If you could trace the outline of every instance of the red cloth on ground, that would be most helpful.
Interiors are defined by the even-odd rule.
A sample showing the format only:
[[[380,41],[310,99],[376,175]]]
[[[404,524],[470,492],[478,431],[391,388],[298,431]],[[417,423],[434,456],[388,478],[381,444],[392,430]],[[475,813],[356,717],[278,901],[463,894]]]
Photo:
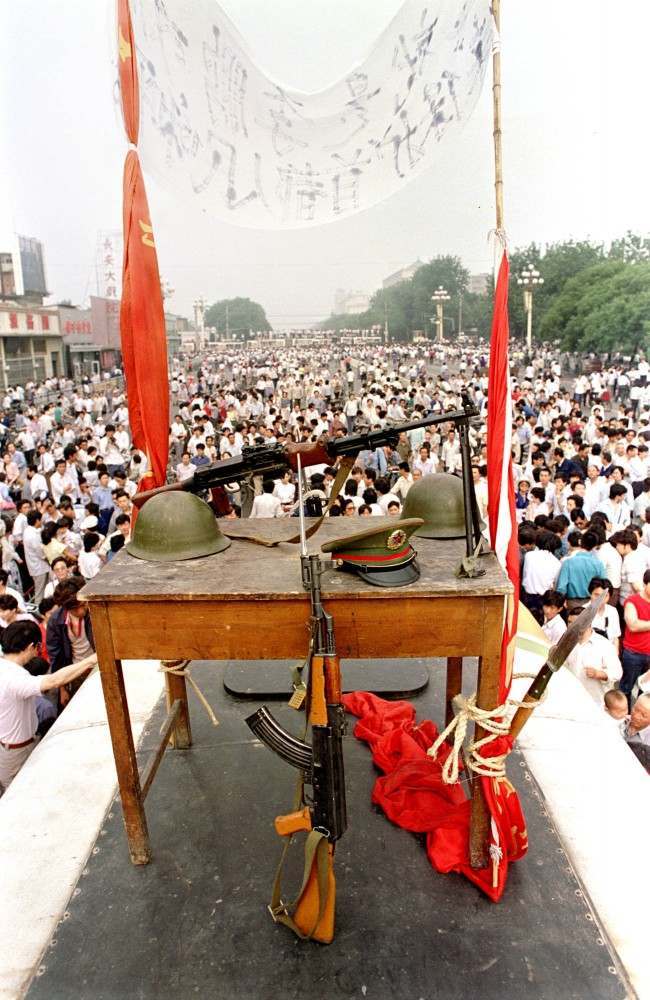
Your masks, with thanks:
[[[436,725],[429,720],[416,724],[414,707],[406,701],[390,702],[367,692],[353,692],[342,697],[347,711],[359,717],[353,734],[370,745],[374,762],[385,774],[376,780],[371,801],[380,806],[390,820],[402,828],[427,835],[427,854],[432,865],[440,872],[456,871],[465,875],[495,901],[501,897],[507,880],[508,861],[521,858],[527,849],[526,827],[517,795],[507,779],[499,779],[500,795],[495,799],[492,779],[481,779],[488,804],[498,830],[503,855],[496,869],[496,885],[492,885],[494,872],[492,863],[485,869],[472,869],[469,862],[469,833],[471,805],[459,783],[445,785],[440,772],[451,750],[446,744],[441,747],[437,759],[427,756],[427,750],[439,736]],[[510,738],[496,737],[485,747],[484,756],[500,755],[511,748]]]

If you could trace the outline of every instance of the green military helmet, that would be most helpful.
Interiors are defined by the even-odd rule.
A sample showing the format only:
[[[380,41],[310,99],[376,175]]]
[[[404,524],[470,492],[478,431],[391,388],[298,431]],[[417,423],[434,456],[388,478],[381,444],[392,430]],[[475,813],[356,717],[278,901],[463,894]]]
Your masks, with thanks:
[[[445,473],[436,473],[424,476],[413,484],[407,492],[401,515],[405,518],[421,518],[424,523],[414,533],[421,537],[439,539],[465,538],[465,523],[463,486],[461,478]]]
[[[400,587],[414,582],[421,576],[415,552],[408,539],[423,522],[418,518],[397,520],[388,518],[389,524],[384,523],[325,543],[320,547],[323,552],[330,552],[333,560],[340,564],[340,568],[349,572],[354,572],[366,582],[374,585],[386,587]]]
[[[183,491],[172,491],[152,496],[143,506],[137,517],[132,539],[125,547],[131,556],[145,560],[164,562],[193,559],[221,552],[230,546],[231,541],[221,533],[213,512],[209,505],[193,494]]]

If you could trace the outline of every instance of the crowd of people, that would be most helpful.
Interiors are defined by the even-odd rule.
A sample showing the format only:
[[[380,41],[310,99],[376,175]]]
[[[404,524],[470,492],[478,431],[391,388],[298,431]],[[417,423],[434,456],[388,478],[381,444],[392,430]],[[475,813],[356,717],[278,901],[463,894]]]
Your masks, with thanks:
[[[513,353],[513,459],[521,560],[522,598],[553,643],[587,603],[607,593],[609,602],[582,636],[567,664],[633,747],[650,745],[650,373],[646,359],[574,359],[545,347],[532,359]],[[2,555],[0,582],[0,794],[70,697],[94,659],[91,623],[77,592],[129,541],[133,517],[132,497],[147,466],[146,456],[131,444],[124,390],[98,382],[70,385],[51,380],[46,384],[11,388],[4,397],[0,422],[0,547]],[[473,482],[481,516],[487,512],[487,458],[486,429],[488,345],[458,342],[453,345],[414,345],[233,350],[175,364],[170,379],[169,481],[184,481],[205,465],[242,454],[245,448],[349,434],[459,409],[467,393],[480,414],[470,431]],[[460,444],[454,424],[440,424],[400,433],[398,443],[362,452],[339,494],[331,496],[337,469],[327,466],[309,469],[308,502],[332,517],[399,516],[412,482],[433,473],[461,474]],[[234,482],[212,501],[218,517],[286,517],[296,512],[296,477],[289,471],[276,481],[256,482],[253,490]]]

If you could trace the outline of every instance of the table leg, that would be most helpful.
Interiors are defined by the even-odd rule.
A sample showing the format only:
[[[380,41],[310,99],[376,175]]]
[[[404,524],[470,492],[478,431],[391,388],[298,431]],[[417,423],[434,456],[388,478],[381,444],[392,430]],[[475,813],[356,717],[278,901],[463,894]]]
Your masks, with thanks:
[[[192,741],[186,680],[182,674],[175,674],[165,670],[166,701],[168,713],[176,700],[181,701],[181,709],[176,723],[171,733],[170,744],[174,749],[186,749],[192,745]],[[187,660],[163,660],[160,665],[167,667],[184,664]]]
[[[483,654],[479,659],[477,690],[477,704],[479,708],[490,710],[496,707],[498,702],[504,605],[503,598],[487,599],[484,606],[483,627]],[[470,863],[473,868],[486,868],[489,860],[488,851],[490,831],[490,813],[484,797],[480,779],[475,775],[472,788],[472,805],[470,829]],[[476,725],[474,736],[475,741],[489,734]]]
[[[448,657],[447,662],[446,685],[446,697],[445,726],[449,725],[454,716],[453,704],[452,703],[455,696],[461,693],[462,687],[462,668],[463,662],[462,657]]]
[[[120,793],[124,821],[132,864],[147,864],[151,858],[150,844],[128,706],[121,661],[115,655],[109,618],[105,605],[92,604],[92,619],[95,642]]]

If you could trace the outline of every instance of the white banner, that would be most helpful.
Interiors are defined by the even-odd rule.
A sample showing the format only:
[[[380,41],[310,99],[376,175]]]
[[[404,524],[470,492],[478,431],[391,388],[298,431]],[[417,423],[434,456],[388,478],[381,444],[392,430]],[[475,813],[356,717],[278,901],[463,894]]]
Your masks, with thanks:
[[[274,229],[314,226],[343,218],[380,202],[433,164],[437,144],[467,120],[478,98],[491,52],[493,29],[489,0],[407,0],[364,60],[336,84],[321,92],[306,94],[285,88],[260,72],[236,29],[215,0],[131,0],[139,69],[141,112],[139,151],[144,169],[183,202],[191,201],[201,210],[240,226]]]

